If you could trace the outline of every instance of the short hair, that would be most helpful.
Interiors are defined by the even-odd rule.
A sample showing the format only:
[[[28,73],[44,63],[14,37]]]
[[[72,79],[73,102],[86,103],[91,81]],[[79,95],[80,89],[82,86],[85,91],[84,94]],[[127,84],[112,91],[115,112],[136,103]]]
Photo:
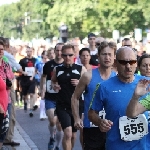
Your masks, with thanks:
[[[131,39],[129,38],[124,38],[123,41],[127,41]]]
[[[88,35],[88,39],[92,37],[96,37],[97,36],[93,33],[89,33]]]
[[[104,41],[102,42],[101,42],[100,46],[98,48],[98,54],[99,56],[101,52],[104,48],[109,47],[113,49],[114,49],[114,54],[116,54],[116,51],[117,47],[115,42],[110,42]]]
[[[88,48],[82,48],[79,52],[79,56],[81,56],[84,51],[87,51],[90,55],[90,49]]]
[[[140,67],[143,60],[143,59],[148,58],[150,58],[150,55],[148,54],[143,54],[138,60],[138,67]]]
[[[48,52],[54,50],[53,46],[52,48],[51,46],[49,49],[48,47]]]
[[[62,51],[66,50],[67,49],[71,49],[69,48],[73,49],[74,52],[74,46],[70,44],[66,44],[62,47]]]
[[[57,43],[55,46],[54,50],[56,50],[57,46],[60,45],[64,45],[64,43]]]
[[[9,38],[3,38],[5,39],[5,43],[4,43],[7,48],[9,48],[10,45]]]
[[[0,41],[0,45],[3,45],[4,48],[5,44],[4,43],[1,39]]]

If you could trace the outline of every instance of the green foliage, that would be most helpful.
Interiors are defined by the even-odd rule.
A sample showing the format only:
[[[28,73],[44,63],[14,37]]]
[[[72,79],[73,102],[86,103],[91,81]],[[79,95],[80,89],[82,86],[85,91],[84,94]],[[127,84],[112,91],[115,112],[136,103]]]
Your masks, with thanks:
[[[112,37],[112,32],[115,28],[120,31],[122,35],[128,34],[136,28],[142,28],[143,30],[149,27],[150,23],[149,6],[150,8],[150,0],[103,0],[105,1],[99,0],[21,0],[17,3],[15,3],[8,5],[4,5],[0,7],[0,12],[1,16],[0,21],[0,32],[1,36],[9,37],[14,36],[15,38],[19,37],[28,40],[37,37],[46,37],[59,36],[58,28],[61,22],[63,22],[68,25],[69,30],[70,34],[69,33],[70,37],[74,37],[78,36],[82,38],[86,36],[90,32],[100,32],[101,35],[105,37]],[[25,25],[25,12],[27,12],[27,15],[30,16],[30,23],[27,25]],[[43,22],[38,22],[38,20],[43,20]]]

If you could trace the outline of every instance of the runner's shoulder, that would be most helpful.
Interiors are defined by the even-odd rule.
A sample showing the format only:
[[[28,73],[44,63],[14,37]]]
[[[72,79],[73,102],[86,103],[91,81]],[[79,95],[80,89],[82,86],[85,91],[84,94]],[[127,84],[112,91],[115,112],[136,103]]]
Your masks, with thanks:
[[[92,70],[89,70],[83,74],[81,78],[87,83],[89,83],[92,77]]]

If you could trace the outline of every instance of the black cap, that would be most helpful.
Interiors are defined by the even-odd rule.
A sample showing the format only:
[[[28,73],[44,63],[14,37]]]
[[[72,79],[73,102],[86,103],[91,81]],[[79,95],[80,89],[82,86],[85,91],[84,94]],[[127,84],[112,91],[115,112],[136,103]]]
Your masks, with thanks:
[[[96,37],[97,36],[93,33],[89,33],[88,36],[88,38],[92,37]]]

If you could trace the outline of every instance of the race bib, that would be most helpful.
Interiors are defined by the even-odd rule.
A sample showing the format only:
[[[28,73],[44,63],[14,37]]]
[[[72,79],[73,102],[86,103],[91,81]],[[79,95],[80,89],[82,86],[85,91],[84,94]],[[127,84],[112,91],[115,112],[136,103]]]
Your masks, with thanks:
[[[27,76],[33,76],[35,72],[35,68],[33,67],[25,67],[25,71],[27,74]]]
[[[103,110],[99,112],[99,116],[101,119],[105,119],[105,115],[106,115],[104,108]],[[99,127],[95,125],[91,122],[90,123],[90,127]]]
[[[54,91],[52,87],[51,80],[47,80],[46,84],[46,88],[48,93],[59,93],[55,91]]]
[[[139,115],[135,118],[131,119],[126,116],[124,116],[119,118],[119,126],[121,137],[122,140],[127,141],[139,140],[140,139],[144,136],[148,134],[148,123],[146,118],[144,114],[141,114]]]

